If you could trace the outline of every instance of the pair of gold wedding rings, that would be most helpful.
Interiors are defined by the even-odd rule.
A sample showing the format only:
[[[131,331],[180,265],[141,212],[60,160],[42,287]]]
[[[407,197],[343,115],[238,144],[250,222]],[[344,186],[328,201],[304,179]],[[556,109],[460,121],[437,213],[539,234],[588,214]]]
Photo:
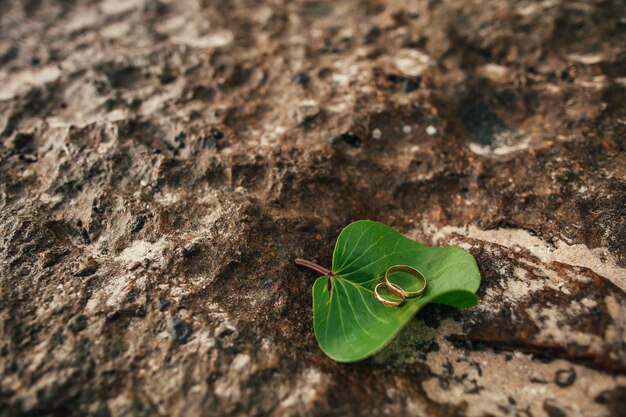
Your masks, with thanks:
[[[384,276],[384,280],[377,284],[374,290],[375,299],[384,305],[390,307],[399,307],[405,300],[419,297],[424,293],[427,283],[423,274],[415,268],[407,265],[394,265],[387,269]],[[396,272],[404,272],[413,275],[420,281],[422,285],[420,289],[416,291],[406,291],[397,284],[394,283],[389,280],[389,276]],[[381,295],[379,291],[382,287],[386,287],[389,291],[400,298],[400,300],[396,301],[385,298]]]

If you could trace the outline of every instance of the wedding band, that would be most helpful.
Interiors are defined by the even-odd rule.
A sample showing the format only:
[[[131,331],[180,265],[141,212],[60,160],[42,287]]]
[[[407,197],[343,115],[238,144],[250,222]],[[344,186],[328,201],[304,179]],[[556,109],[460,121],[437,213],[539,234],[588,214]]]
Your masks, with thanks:
[[[381,286],[386,286],[388,285],[384,282],[380,282],[375,286],[374,293],[376,299],[384,305],[390,307],[396,307],[401,305],[404,301],[404,297],[400,295],[402,299],[399,301],[393,301],[386,299],[380,295],[378,291]],[[393,292],[397,295],[398,295],[394,290]]]
[[[408,299],[415,298],[421,296],[424,292],[426,288],[427,283],[425,278],[423,274],[419,271],[411,266],[405,265],[396,265],[389,268],[385,273],[385,278],[384,283],[391,291],[404,298]],[[400,286],[389,281],[389,275],[394,272],[405,272],[410,274],[416,277],[422,284],[422,288],[417,291],[406,291],[400,287]]]

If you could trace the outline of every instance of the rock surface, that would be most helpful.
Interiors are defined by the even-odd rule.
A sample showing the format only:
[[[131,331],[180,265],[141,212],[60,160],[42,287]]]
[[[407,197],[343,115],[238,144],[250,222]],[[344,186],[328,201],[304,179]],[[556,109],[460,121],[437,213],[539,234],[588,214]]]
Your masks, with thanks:
[[[626,10],[621,0],[531,2],[459,0],[440,1],[104,1],[0,0],[0,416],[250,416],[261,415],[624,416],[626,408]],[[328,266],[337,233],[352,220],[376,219],[428,244],[463,246],[475,256],[483,276],[478,307],[464,311],[428,305],[391,345],[370,359],[356,364],[336,364],[320,352],[313,337],[310,288],[316,276],[293,265],[294,257],[307,257]]]

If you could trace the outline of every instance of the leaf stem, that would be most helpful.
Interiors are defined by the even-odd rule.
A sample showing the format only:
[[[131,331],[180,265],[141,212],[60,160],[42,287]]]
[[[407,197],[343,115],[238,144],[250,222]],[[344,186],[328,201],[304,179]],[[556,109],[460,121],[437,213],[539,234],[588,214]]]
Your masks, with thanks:
[[[311,261],[300,258],[296,258],[295,261],[296,264],[302,266],[306,267],[315,271],[325,276],[334,276],[332,270],[328,269],[317,264]]]

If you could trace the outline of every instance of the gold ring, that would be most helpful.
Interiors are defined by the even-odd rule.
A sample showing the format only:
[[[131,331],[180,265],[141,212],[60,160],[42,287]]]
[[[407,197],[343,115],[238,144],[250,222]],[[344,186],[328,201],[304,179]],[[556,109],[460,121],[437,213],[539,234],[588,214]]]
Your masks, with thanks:
[[[411,266],[405,265],[396,265],[389,268],[385,273],[385,280],[384,282],[389,289],[393,292],[407,299],[414,298],[421,296],[424,292],[426,288],[427,283],[425,278],[423,274],[419,271]],[[414,276],[420,280],[423,285],[422,288],[416,291],[406,291],[400,287],[400,286],[389,281],[389,275],[394,272],[405,272],[410,274]]]
[[[376,299],[384,305],[390,307],[395,307],[399,306],[404,302],[404,298],[403,296],[398,294],[394,291],[391,291],[395,293],[393,294],[399,295],[402,299],[399,301],[393,301],[386,299],[380,295],[378,291],[381,286],[386,286],[388,285],[384,282],[380,282],[375,286],[374,293]]]

